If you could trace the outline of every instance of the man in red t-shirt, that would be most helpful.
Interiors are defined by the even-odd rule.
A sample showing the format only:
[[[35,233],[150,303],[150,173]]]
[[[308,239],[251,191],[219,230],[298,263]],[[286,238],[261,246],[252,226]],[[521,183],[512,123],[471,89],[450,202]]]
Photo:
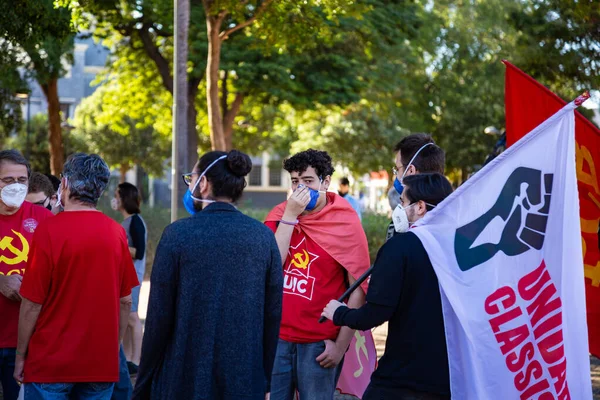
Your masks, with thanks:
[[[20,290],[22,301],[19,323],[19,337],[14,378],[25,383],[25,396],[28,400],[63,399],[110,399],[114,383],[119,380],[119,346],[128,320],[131,304],[131,289],[139,284],[129,251],[125,232],[119,224],[95,209],[97,201],[107,185],[110,174],[107,164],[98,156],[79,153],[70,157],[65,164],[58,199],[65,211],[39,225],[35,235],[27,271]]]
[[[18,398],[19,387],[13,376],[15,361],[15,352],[17,344],[17,328],[21,298],[19,292],[23,276],[30,253],[33,235],[39,223],[53,215],[47,210],[24,201],[28,190],[29,180],[31,173],[28,161],[16,150],[2,150],[0,154],[0,382],[5,400],[14,400]]]
[[[332,400],[343,358],[354,333],[351,329],[337,327],[330,322],[318,323],[323,308],[331,298],[338,298],[369,266],[369,260],[367,240],[357,215],[348,202],[336,194],[327,192],[334,169],[329,155],[324,151],[308,150],[285,160],[284,167],[291,175],[293,193],[287,202],[279,205],[268,215],[265,224],[274,231],[284,265],[283,308],[280,335],[271,383],[271,400],[291,400],[295,391],[299,391],[300,399],[321,400]],[[364,303],[365,293],[364,288],[354,291],[347,303],[351,308],[358,308]]]

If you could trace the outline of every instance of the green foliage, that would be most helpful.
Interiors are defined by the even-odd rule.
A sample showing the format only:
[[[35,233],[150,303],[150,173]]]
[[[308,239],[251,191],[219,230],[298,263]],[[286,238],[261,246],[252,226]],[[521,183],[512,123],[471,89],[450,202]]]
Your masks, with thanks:
[[[4,3],[0,17],[0,31],[11,49],[22,49],[28,57],[19,57],[21,63],[26,69],[28,74],[37,80],[42,86],[46,83],[63,75],[65,71],[64,66],[73,62],[72,54],[74,39],[74,33],[71,26],[71,11],[65,7],[54,7],[54,0],[0,0]]]
[[[148,229],[148,241],[146,267],[146,277],[150,276],[156,248],[164,230],[170,223],[170,209],[164,208],[151,208],[142,206],[141,212]],[[386,216],[369,213],[364,213],[362,222],[367,238],[371,263],[374,263],[377,253],[385,241],[387,227],[390,222]],[[116,179],[112,178],[108,188],[101,197],[97,208],[107,215],[120,223],[123,220],[121,214],[111,209],[110,204],[111,199],[114,195],[114,191],[118,183]],[[241,207],[240,210],[245,214],[259,221],[263,222],[270,210]],[[179,218],[185,218],[189,216],[184,210],[181,210]]]
[[[484,160],[495,139],[482,133],[486,126],[504,127],[504,67],[499,61],[506,58],[568,100],[584,89],[600,87],[600,65],[597,61],[600,44],[598,28],[600,9],[594,1],[546,0],[446,0],[401,2],[392,0],[327,0],[289,1],[273,1],[255,23],[230,35],[223,43],[221,62],[221,89],[229,105],[241,93],[245,98],[234,124],[234,146],[254,154],[267,150],[281,155],[311,147],[319,147],[330,152],[335,159],[356,174],[388,167],[393,156],[391,149],[394,143],[411,132],[430,132],[447,152],[448,172],[459,181]],[[142,94],[145,87],[152,87],[152,94],[163,99],[165,75],[157,66],[156,53],[162,58],[168,76],[171,72],[173,2],[169,0],[85,0],[74,14],[82,18],[85,11],[98,28],[96,32],[115,52],[109,68],[125,85]],[[204,76],[207,51],[206,18],[202,1],[191,3],[188,70],[190,79],[199,90],[195,98],[201,150],[209,149]],[[222,28],[227,29],[251,17],[264,0],[239,1],[221,0],[212,3],[210,13],[228,12]],[[119,105],[147,125],[170,125],[170,112],[149,112],[152,97],[144,94]],[[170,108],[167,102],[158,101],[156,107]]]
[[[380,248],[384,245],[388,226],[391,221],[387,216],[368,212],[362,214],[362,225],[368,241],[371,264],[375,262],[377,254]]]
[[[123,84],[117,76],[109,75],[93,95],[83,100],[78,108],[73,122],[75,127],[72,135],[85,143],[89,151],[100,154],[111,167],[139,165],[151,174],[162,175],[166,160],[170,153],[170,111],[168,106],[171,100],[170,95],[163,91],[160,96],[154,95],[155,86],[145,86],[134,79],[130,80],[130,84]]]
[[[547,0],[531,0],[520,13],[514,12],[509,16],[514,28],[520,32],[517,41],[517,61],[521,68],[559,94],[570,100],[574,98],[586,89],[598,89],[600,85],[600,64],[597,57],[600,52],[600,6],[597,1]]]
[[[0,0],[0,30],[3,34],[5,40],[15,43],[38,43],[50,37],[61,39],[72,36],[71,17],[69,12],[65,9],[57,12],[53,0]]]
[[[27,100],[22,100],[16,97],[17,93],[24,94],[29,93],[26,83],[21,77],[17,68],[19,67],[18,52],[6,41],[0,43],[0,143],[7,139],[9,134],[20,129],[22,122],[21,102]]]
[[[27,150],[29,147],[29,161],[33,170],[45,174],[50,173],[50,159],[48,143],[48,118],[46,114],[38,114],[33,116],[29,124],[29,139],[27,134],[28,124],[23,122],[17,136],[10,138],[7,142],[7,147],[13,148],[19,150],[23,155],[27,155]],[[88,152],[88,148],[84,142],[78,137],[66,133],[64,139],[65,155],[68,156],[76,152]]]

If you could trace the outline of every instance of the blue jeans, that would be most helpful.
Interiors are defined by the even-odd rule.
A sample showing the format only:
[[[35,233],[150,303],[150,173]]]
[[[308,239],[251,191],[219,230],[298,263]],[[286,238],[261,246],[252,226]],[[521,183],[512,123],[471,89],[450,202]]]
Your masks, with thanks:
[[[291,343],[279,339],[271,380],[271,400],[292,400],[297,389],[301,400],[332,400],[334,395],[338,379],[341,372],[343,361],[335,368],[324,368],[315,360],[326,349],[323,341],[314,343],[304,344]]]
[[[24,397],[28,400],[110,400],[113,390],[114,383],[101,383],[92,382],[90,383],[26,383],[24,387]]]
[[[0,383],[2,386],[4,400],[15,400],[18,398],[19,390],[19,386],[13,377],[14,373],[16,352],[16,348],[4,348],[0,350]]]
[[[128,369],[127,365],[127,361],[123,350],[123,346],[121,344],[119,355],[119,381],[114,385],[114,389],[112,393],[111,400],[130,400],[131,398],[133,388],[132,387],[131,380]]]

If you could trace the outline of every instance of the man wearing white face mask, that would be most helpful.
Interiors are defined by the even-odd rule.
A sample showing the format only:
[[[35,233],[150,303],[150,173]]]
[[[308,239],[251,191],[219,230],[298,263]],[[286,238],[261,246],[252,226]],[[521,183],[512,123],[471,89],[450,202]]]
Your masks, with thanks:
[[[393,147],[396,153],[393,173],[395,176],[393,186],[390,192],[395,192],[398,196],[402,194],[403,188],[403,178],[416,174],[423,173],[436,173],[444,174],[445,158],[445,153],[440,147],[436,145],[430,135],[422,133],[415,133],[404,138]],[[386,240],[388,240],[397,233],[393,221],[389,226],[387,231]],[[394,193],[389,193],[388,198],[395,198]],[[393,205],[392,211],[396,210],[396,205]],[[389,204],[392,205],[392,200]]]
[[[333,321],[335,325],[364,330],[373,328],[389,320],[389,328],[385,351],[362,400],[378,400],[382,399],[439,400],[450,398],[449,370],[441,302],[438,281],[426,251],[418,237],[409,231],[410,226],[423,217],[452,192],[452,187],[446,178],[439,173],[413,175],[404,178],[404,188],[401,198],[400,210],[397,215],[399,234],[390,239],[379,251],[371,278],[365,305],[358,309],[351,309],[332,299],[321,314]]]
[[[47,210],[24,201],[28,191],[29,179],[31,173],[28,161],[18,152],[14,150],[0,151],[0,383],[3,389],[4,399],[9,400],[17,399],[19,388],[17,383],[11,374],[14,370],[17,342],[17,328],[21,298],[19,292],[23,275],[25,271],[34,232],[40,222],[53,215]]]

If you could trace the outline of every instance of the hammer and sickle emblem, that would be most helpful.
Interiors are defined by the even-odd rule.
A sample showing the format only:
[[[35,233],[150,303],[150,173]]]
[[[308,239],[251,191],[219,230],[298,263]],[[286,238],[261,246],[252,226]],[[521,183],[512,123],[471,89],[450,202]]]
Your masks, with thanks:
[[[369,360],[367,347],[366,346],[366,339],[358,330],[354,332],[356,341],[355,346],[356,356],[360,366],[360,368],[353,373],[354,377],[357,378],[361,376],[364,370],[363,364],[361,358],[361,350],[364,355],[367,361]]]
[[[301,269],[307,269],[310,258],[306,250],[303,250],[304,258],[301,253],[298,253],[294,254],[294,259],[290,261],[296,268]]]
[[[15,265],[28,260],[29,245],[26,239],[18,232],[11,230],[21,241],[21,250],[12,245],[13,237],[6,236],[0,240],[0,250],[8,250],[14,255],[13,259],[0,254],[0,263],[5,263],[9,265]]]

